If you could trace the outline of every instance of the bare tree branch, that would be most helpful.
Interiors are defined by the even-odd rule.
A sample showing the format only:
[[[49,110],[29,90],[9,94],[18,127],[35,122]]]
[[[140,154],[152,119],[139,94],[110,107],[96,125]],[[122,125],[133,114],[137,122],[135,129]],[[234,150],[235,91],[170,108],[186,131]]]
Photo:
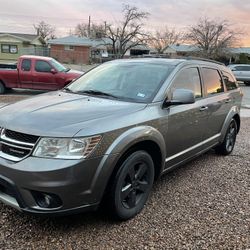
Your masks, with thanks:
[[[186,39],[191,42],[197,45],[200,50],[200,55],[206,57],[211,58],[215,58],[222,55],[226,53],[226,49],[236,44],[238,41],[241,34],[240,32],[235,32],[230,26],[229,22],[226,20],[221,21],[217,21],[211,20],[205,17],[199,20],[198,23],[190,27],[186,35]]]
[[[175,28],[170,29],[166,26],[161,30],[156,30],[155,33],[151,34],[150,38],[149,38],[148,42],[152,48],[153,48],[158,52],[156,53],[160,54],[164,53],[164,50],[171,45],[175,44],[180,40],[181,36],[181,34],[174,29]]]
[[[92,22],[90,29],[90,35],[89,32],[89,27],[87,23],[80,23],[76,25],[75,29],[74,34],[80,37],[88,37],[92,39],[101,38],[105,36],[105,25],[100,24],[93,24]]]
[[[123,57],[128,50],[137,46],[143,43],[146,34],[143,30],[144,23],[145,19],[149,16],[148,12],[139,11],[138,7],[134,7],[129,5],[124,5],[122,10],[123,14],[123,20],[118,24],[114,25],[108,24],[106,32],[106,37],[110,39],[113,53],[118,57]]]
[[[54,27],[51,25],[43,21],[41,21],[37,24],[35,24],[33,25],[38,35],[45,41],[49,39],[54,39],[56,37],[55,34],[55,27]]]

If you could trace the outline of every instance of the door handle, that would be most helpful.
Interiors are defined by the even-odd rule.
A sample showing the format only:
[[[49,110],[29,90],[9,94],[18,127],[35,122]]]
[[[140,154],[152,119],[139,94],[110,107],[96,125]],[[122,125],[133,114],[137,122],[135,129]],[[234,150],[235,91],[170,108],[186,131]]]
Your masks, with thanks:
[[[200,106],[200,111],[204,111],[208,109],[208,107],[206,106],[202,106],[201,108]]]
[[[229,98],[225,100],[225,103],[230,103],[231,102],[231,98],[230,100]]]

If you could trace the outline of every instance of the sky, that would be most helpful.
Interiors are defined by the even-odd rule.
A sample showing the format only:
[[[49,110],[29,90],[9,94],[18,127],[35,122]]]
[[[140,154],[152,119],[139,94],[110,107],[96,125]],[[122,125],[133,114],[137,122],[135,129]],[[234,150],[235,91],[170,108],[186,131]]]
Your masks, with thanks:
[[[200,18],[205,16],[210,19],[217,20],[222,20],[226,19],[232,24],[232,28],[243,33],[241,46],[250,46],[250,0],[126,0],[122,1],[114,0],[15,0],[11,1],[7,0],[0,0],[0,32],[7,32],[34,33],[33,25],[42,20],[56,27],[56,35],[60,37],[68,35],[70,31],[73,31],[77,23],[87,22],[90,15],[92,23],[116,23],[122,19],[122,4],[127,4],[138,7],[139,9],[151,13],[146,23],[146,27],[150,30],[159,29],[165,25],[169,27],[174,27],[179,30],[183,31],[191,25],[196,23]]]

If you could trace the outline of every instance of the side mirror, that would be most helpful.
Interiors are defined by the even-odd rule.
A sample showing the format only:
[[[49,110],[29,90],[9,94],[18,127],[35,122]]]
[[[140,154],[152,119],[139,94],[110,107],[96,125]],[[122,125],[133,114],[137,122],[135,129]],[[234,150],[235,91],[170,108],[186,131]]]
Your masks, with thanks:
[[[175,89],[173,93],[172,98],[171,100],[166,100],[164,103],[164,107],[169,107],[167,106],[175,105],[190,104],[195,103],[195,96],[193,91],[188,89]]]
[[[53,67],[50,72],[53,74],[56,74],[57,72]]]

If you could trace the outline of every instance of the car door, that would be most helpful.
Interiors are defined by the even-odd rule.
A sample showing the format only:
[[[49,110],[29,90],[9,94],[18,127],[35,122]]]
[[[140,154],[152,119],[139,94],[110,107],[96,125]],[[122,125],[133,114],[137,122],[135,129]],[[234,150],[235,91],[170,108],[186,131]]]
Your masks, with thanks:
[[[192,90],[195,94],[195,103],[191,104],[171,106],[168,109],[168,128],[166,138],[166,150],[167,154],[166,163],[166,167],[168,168],[190,157],[201,150],[201,146],[203,138],[205,128],[207,120],[207,111],[204,107],[205,101],[204,103],[203,94],[201,80],[199,71],[198,67],[189,67],[185,68],[178,72],[176,76],[172,82],[169,89],[168,98],[171,98],[172,93],[176,89],[188,89]]]
[[[32,77],[33,83],[33,89],[50,90],[56,90],[57,88],[56,78],[55,75],[56,71],[55,70],[49,63],[49,62],[42,60],[36,60],[35,63]]]
[[[220,135],[223,124],[229,111],[231,106],[230,102],[232,101],[230,98],[230,93],[226,92],[225,91],[224,83],[223,82],[220,71],[216,68],[202,67],[201,71],[202,73],[202,77],[205,89],[206,102],[205,106],[208,113],[208,117],[205,129],[204,140],[208,140],[210,144],[216,143]]]
[[[250,81],[250,66],[246,65],[240,65],[238,66],[234,66],[232,69],[233,72],[235,76],[238,81]]]
[[[30,59],[22,59],[19,69],[19,88],[32,88],[32,71],[31,73],[32,60]]]

